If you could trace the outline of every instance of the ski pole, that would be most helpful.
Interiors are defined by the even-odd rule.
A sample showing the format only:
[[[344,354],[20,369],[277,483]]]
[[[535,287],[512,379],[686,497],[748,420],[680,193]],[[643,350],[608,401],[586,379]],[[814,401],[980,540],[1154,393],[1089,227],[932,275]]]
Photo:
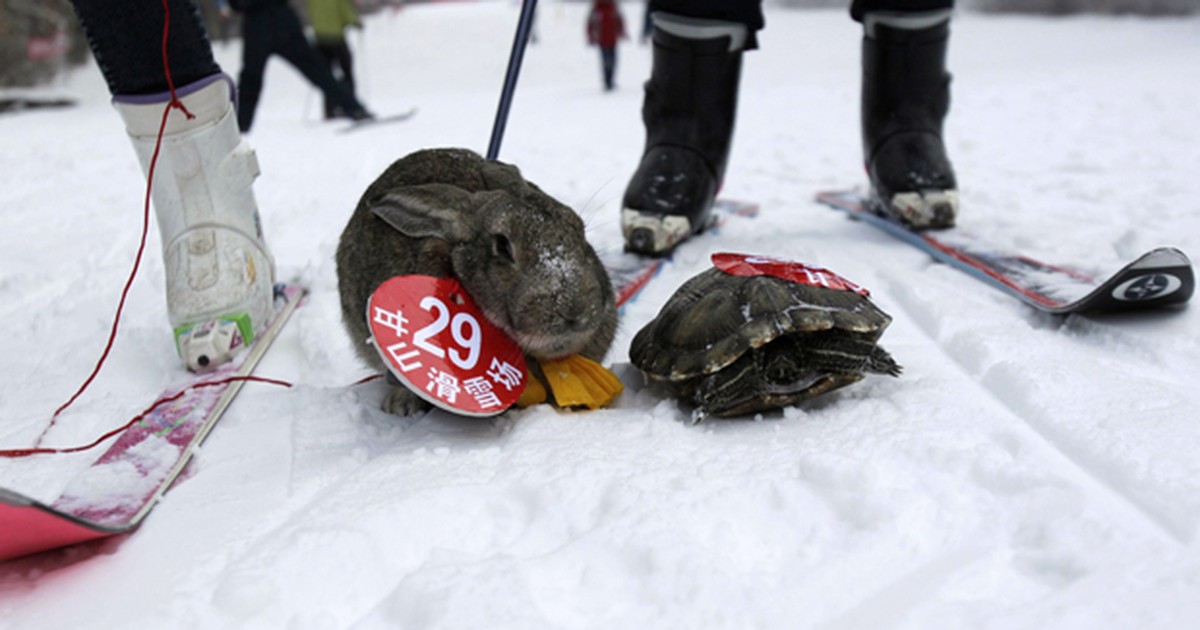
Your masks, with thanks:
[[[357,46],[355,58],[357,61],[357,68],[355,72],[356,76],[360,77],[359,81],[362,86],[363,99],[367,101],[371,100],[371,80],[366,49],[365,28],[361,26],[358,29],[357,42]]]
[[[504,132],[521,64],[531,28],[536,6],[536,0],[523,0],[522,7],[498,108],[486,157],[490,160],[495,160],[498,156],[500,145]]]

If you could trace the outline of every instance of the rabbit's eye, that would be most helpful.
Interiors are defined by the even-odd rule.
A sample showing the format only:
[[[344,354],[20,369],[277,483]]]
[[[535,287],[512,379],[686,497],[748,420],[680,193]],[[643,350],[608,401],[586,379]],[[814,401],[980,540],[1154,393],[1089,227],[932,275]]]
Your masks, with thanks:
[[[493,250],[496,255],[510,262],[515,262],[515,256],[510,242],[503,234],[496,234],[494,237]]]

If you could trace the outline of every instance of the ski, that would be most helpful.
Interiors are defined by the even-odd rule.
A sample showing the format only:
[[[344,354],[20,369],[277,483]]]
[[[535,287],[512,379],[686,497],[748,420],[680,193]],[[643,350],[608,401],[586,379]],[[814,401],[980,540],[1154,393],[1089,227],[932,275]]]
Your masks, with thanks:
[[[349,133],[358,130],[383,124],[405,121],[413,117],[417,112],[417,108],[413,108],[404,112],[396,114],[376,117],[353,121],[347,125],[339,129],[339,133]]]
[[[617,296],[617,307],[621,308],[636,297],[671,258],[669,255],[665,257],[649,257],[625,251],[612,256],[606,256],[602,262],[608,271]],[[701,234],[715,234],[732,217],[753,217],[758,215],[759,207],[758,203],[738,200],[716,199],[708,226]],[[683,247],[693,239],[689,239],[676,247]]]
[[[76,100],[65,98],[44,98],[22,97],[0,97],[0,114],[7,113],[16,113],[24,111],[39,109],[54,109],[70,107],[76,105]]]
[[[183,472],[194,453],[224,413],[299,304],[306,291],[295,284],[277,288],[277,315],[247,351],[213,372],[194,376],[187,382],[164,392],[158,400],[170,402],[156,406],[140,420],[125,429],[98,459],[69,482],[60,497],[47,504],[0,487],[0,561],[135,530]]]
[[[868,200],[858,190],[821,192],[816,196],[818,201],[865,222],[1002,291],[1043,312],[1055,314],[1158,308],[1188,302],[1195,289],[1194,273],[1189,259],[1182,251],[1169,247],[1156,248],[1143,254],[1111,275],[1095,275],[1069,265],[1048,263],[996,245],[959,227],[935,231],[915,232],[872,211]]]

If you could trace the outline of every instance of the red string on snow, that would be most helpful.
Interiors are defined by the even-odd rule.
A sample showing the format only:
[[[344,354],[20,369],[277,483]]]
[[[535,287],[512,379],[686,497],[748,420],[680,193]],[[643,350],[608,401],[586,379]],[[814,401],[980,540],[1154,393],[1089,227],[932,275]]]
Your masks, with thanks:
[[[54,427],[59,415],[73,404],[89,387],[98,375],[106,361],[114,345],[123,311],[131,288],[140,268],[148,236],[152,185],[166,125],[172,109],[179,109],[189,120],[195,117],[177,97],[173,79],[169,68],[168,45],[170,30],[170,11],[168,0],[163,0],[164,20],[161,51],[164,70],[170,96],[169,101],[164,109],[147,175],[147,181],[143,212],[143,221],[139,244],[132,268],[124,285],[105,346],[92,371],[75,393],[53,413],[51,420],[35,441],[35,447],[40,445],[50,429]]]
[[[177,400],[191,390],[235,382],[251,382],[275,385],[287,388],[295,387],[292,383],[283,380],[251,375],[246,376],[233,376],[211,381],[191,384],[173,395],[161,397],[145,410],[124,424],[103,434],[88,444],[70,447],[54,448],[36,446],[31,448],[15,449],[0,449],[0,458],[19,458],[41,454],[65,454],[85,451],[97,446],[106,440],[123,432],[152,413],[162,405]],[[348,386],[355,387],[383,378],[383,374],[374,374],[361,378]]]
[[[0,457],[9,458],[18,458],[40,454],[62,454],[80,452],[93,448],[108,439],[126,430],[152,413],[162,405],[177,400],[192,390],[226,384],[233,382],[254,382],[275,385],[289,388],[294,385],[285,381],[250,375],[245,376],[233,376],[207,382],[196,383],[189,386],[172,395],[159,398],[149,407],[123,425],[112,430],[102,435],[86,445],[58,448],[48,448],[38,447],[22,449],[6,449],[0,450]]]

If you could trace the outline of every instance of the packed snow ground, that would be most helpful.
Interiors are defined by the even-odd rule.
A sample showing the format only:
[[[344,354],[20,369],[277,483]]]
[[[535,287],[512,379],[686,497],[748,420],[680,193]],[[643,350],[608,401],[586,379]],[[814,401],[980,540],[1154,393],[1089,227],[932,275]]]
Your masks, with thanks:
[[[740,113],[725,195],[762,202],[758,219],[731,222],[719,237],[687,245],[625,314],[609,363],[626,363],[629,339],[719,249],[767,254],[822,264],[872,289],[875,301],[896,318],[882,342],[906,368],[902,378],[875,377],[810,404],[754,419],[690,424],[687,409],[642,390],[625,369],[629,391],[611,409],[577,414],[536,407],[484,422],[434,414],[400,420],[377,411],[383,385],[348,386],[363,375],[340,325],[332,252],[360,192],[394,159],[425,146],[486,147],[518,8],[506,3],[417,7],[372,17],[354,39],[364,99],[380,115],[419,107],[414,120],[347,135],[319,120],[319,98],[284,62],[272,61],[252,140],[264,168],[256,190],[281,277],[302,279],[313,292],[259,372],[298,383],[293,390],[249,385],[205,444],[187,478],[134,535],[0,564],[0,628],[642,628],[1195,628],[1200,620],[1200,311],[1065,318],[1043,316],[885,236],[813,203],[814,191],[862,183],[857,116],[859,29],[841,11],[770,11],[759,51],[746,55]],[[1160,244],[1200,253],[1199,19],[993,17],[967,13],[956,19],[950,56],[955,104],[946,129],[964,195],[961,224],[1039,256],[1102,271]],[[0,315],[7,326],[0,342],[0,447],[28,446],[93,365],[136,246],[144,184],[98,73],[88,66],[48,91],[78,97],[77,108],[0,116]],[[617,205],[641,150],[640,85],[650,68],[648,47],[622,44],[617,93],[602,93],[597,53],[583,45],[583,4],[543,4],[500,157],[583,214],[598,249],[620,250]],[[181,377],[165,319],[156,233],[106,372],[47,436],[52,445],[80,444],[132,416]],[[0,486],[50,501],[96,453],[0,461]],[[216,50],[224,69],[237,73],[237,43]],[[622,5],[631,25],[641,18],[641,5]]]

